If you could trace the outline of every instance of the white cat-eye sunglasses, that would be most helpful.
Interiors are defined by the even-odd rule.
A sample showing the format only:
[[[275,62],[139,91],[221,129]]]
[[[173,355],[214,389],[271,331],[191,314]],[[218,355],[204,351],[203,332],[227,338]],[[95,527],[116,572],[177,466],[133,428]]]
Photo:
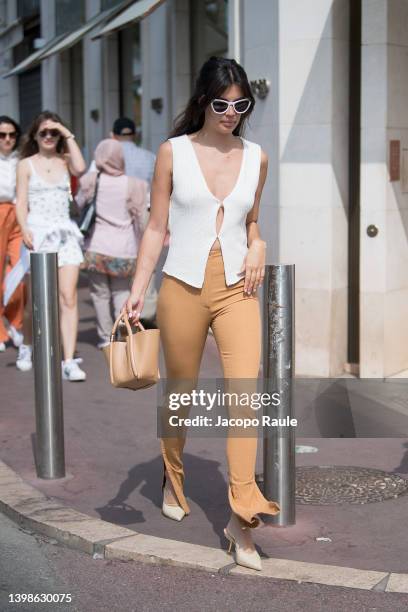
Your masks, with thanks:
[[[245,98],[231,102],[221,99],[214,99],[211,103],[211,107],[214,113],[219,114],[225,114],[231,106],[237,114],[242,114],[248,111],[252,103],[251,99]]]

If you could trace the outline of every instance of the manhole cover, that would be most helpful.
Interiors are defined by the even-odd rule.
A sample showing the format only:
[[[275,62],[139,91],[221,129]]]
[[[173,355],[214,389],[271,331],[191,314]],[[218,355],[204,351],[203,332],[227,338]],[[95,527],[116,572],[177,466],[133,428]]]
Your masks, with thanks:
[[[296,502],[300,504],[323,505],[331,505],[348,503],[353,504],[365,504],[395,498],[408,492],[408,481],[395,474],[369,468],[333,466],[305,466],[297,468],[296,473],[297,480],[296,493]]]

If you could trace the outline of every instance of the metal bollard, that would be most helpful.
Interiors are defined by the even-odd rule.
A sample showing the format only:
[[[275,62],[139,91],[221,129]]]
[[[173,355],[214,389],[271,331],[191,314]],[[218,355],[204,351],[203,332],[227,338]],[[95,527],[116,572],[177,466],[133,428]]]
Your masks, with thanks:
[[[265,391],[269,393],[280,392],[280,406],[266,406],[263,413],[273,418],[293,418],[292,409],[292,393],[295,333],[294,322],[294,291],[295,265],[278,264],[266,266],[264,289],[264,319],[263,374]],[[265,517],[266,522],[282,526],[295,524],[295,499],[296,481],[295,458],[295,432],[293,427],[270,427],[264,437],[263,467],[264,497],[278,502],[281,509],[279,514]]]
[[[61,355],[60,338],[57,253],[31,253],[30,257],[31,267],[31,280],[33,323],[33,354],[35,385],[36,437],[36,466],[38,478],[57,479],[65,476],[65,462],[62,393]]]

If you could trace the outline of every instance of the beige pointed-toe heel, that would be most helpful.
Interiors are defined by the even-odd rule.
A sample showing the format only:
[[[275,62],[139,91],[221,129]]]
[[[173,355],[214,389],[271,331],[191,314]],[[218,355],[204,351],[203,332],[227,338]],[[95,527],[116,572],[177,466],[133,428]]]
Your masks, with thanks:
[[[256,550],[252,551],[244,550],[239,544],[234,537],[230,534],[226,528],[224,530],[224,534],[227,539],[229,543],[228,553],[230,554],[232,550],[232,546],[235,545],[235,562],[239,565],[259,571],[263,570],[262,569],[262,564],[260,556]]]
[[[166,503],[165,499],[166,493],[166,480],[164,477],[163,481],[163,485],[162,489],[163,491],[163,495],[162,512],[164,516],[173,520],[180,521],[183,519],[186,513],[178,504],[172,504]],[[175,497],[172,491],[171,491],[173,499]]]
[[[166,504],[163,500],[162,508],[162,512],[164,516],[173,520],[180,521],[184,518],[185,514],[184,510],[179,506],[177,505],[172,505]]]

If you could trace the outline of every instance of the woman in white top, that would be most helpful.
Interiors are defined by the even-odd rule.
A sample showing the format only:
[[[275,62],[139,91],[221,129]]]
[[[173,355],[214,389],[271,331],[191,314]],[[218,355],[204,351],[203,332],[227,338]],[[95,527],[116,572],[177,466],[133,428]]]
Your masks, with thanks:
[[[219,351],[228,390],[255,390],[260,363],[261,331],[259,305],[256,291],[264,276],[265,244],[260,238],[257,221],[261,195],[267,172],[267,156],[258,145],[241,137],[245,122],[253,109],[255,101],[244,69],[233,60],[213,56],[202,66],[193,95],[176,122],[172,137],[159,148],[152,188],[151,215],[140,246],[135,276],[130,297],[123,310],[135,321],[139,319],[146,289],[162,248],[169,220],[170,242],[158,304],[157,318],[163,345],[168,380],[167,393],[194,390],[208,329],[212,328]],[[250,528],[259,525],[258,513],[277,514],[279,505],[264,498],[255,481],[257,431],[253,428],[246,432],[239,428],[226,431],[229,484],[227,492],[232,515],[224,532],[231,545],[235,543],[236,563],[260,570],[261,561],[252,541]],[[180,521],[190,510],[183,492],[184,474],[182,457],[185,440],[185,428],[170,421],[169,416],[186,416],[188,409],[169,412],[165,402],[162,418],[161,444],[164,466],[164,494],[162,510],[167,517]],[[252,409],[230,404],[229,415],[257,417]],[[203,408],[200,416],[210,414]]]
[[[63,378],[72,381],[80,381],[86,378],[85,372],[80,369],[74,355],[76,345],[78,321],[77,290],[79,267],[83,260],[81,246],[82,236],[77,226],[70,218],[69,206],[70,200],[70,173],[76,176],[82,175],[86,169],[85,162],[73,135],[54,112],[44,111],[33,121],[22,147],[21,156],[17,171],[17,217],[23,233],[23,239],[27,247],[37,252],[57,252],[58,256],[61,320],[61,331],[64,355],[63,368]],[[21,346],[17,366],[24,371],[31,366],[31,346],[27,342]]]
[[[0,116],[0,353],[6,349],[6,342],[11,338],[16,347],[22,343],[21,327],[23,323],[24,301],[24,287],[21,283],[14,292],[5,309],[3,305],[3,286],[5,274],[19,261],[22,238],[21,231],[17,222],[15,208],[16,186],[16,170],[18,159],[17,149],[20,136],[20,127],[13,119],[7,116]],[[9,323],[7,331],[3,318]]]

